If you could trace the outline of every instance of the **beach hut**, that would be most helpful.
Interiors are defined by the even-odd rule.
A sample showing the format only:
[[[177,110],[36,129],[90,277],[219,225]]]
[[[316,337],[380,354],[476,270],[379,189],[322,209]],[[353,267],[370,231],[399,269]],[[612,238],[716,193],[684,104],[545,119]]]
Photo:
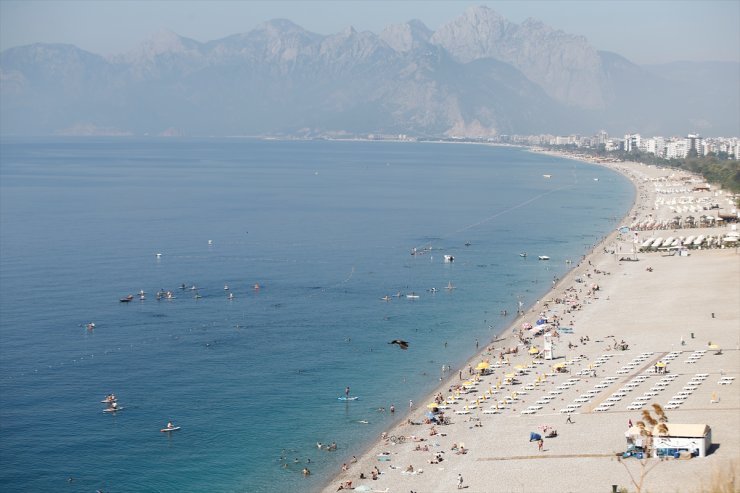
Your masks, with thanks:
[[[700,457],[706,457],[707,452],[712,444],[711,428],[706,424],[688,424],[664,423],[667,428],[667,433],[659,433],[657,424],[653,432],[653,457],[668,455],[675,455],[682,451],[689,451],[693,455]]]

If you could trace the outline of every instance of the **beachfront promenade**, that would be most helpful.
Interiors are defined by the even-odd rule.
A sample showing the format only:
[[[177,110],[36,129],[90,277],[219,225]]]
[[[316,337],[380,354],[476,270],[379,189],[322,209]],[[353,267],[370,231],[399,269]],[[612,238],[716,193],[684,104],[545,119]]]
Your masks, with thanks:
[[[510,329],[462,366],[463,381],[457,370],[425,401],[409,413],[408,420],[387,431],[387,437],[406,437],[402,444],[381,437],[359,460],[328,483],[324,492],[334,492],[344,483],[364,491],[410,492],[446,492],[455,490],[461,473],[465,492],[612,492],[612,484],[635,491],[629,472],[640,481],[641,463],[635,458],[618,460],[616,455],[626,449],[625,431],[655,402],[664,407],[670,423],[702,423],[711,426],[713,446],[707,458],[648,460],[642,491],[697,492],[709,487],[714,471],[733,470],[737,477],[740,452],[740,256],[736,247],[690,250],[688,257],[657,252],[629,255],[638,261],[627,261],[626,247],[614,233],[573,269],[552,291],[514,322]],[[654,179],[671,172],[628,162],[613,165],[631,178],[638,188],[637,201],[629,217],[668,217],[673,211],[657,208]],[[543,338],[520,329],[524,323],[535,324],[542,316],[572,330],[554,330],[555,360],[534,359],[529,348],[543,349]],[[426,407],[441,393],[440,409],[452,424],[434,425],[425,423]],[[545,427],[557,429],[558,437],[545,438],[540,451],[537,441],[529,441],[530,432],[543,433]],[[705,229],[707,234],[723,235],[728,226]],[[483,361],[488,370],[469,373]],[[676,236],[687,236],[693,232],[670,231]],[[371,476],[375,467],[381,472],[375,481]],[[627,350],[616,349],[623,341]]]

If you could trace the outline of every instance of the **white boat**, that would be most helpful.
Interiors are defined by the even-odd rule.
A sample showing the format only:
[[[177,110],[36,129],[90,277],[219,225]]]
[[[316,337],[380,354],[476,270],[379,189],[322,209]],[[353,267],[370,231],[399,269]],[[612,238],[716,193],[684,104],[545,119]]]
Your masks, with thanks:
[[[407,294],[406,297],[408,299],[420,299],[418,298],[420,297],[413,292],[411,294]]]
[[[448,284],[445,289],[450,290],[456,289],[454,288],[456,287],[451,284],[451,281],[449,281]]]
[[[537,259],[542,260],[550,260],[550,257],[545,255],[541,255],[537,257],[539,258]]]
[[[543,174],[544,179],[545,178],[549,178],[547,179],[551,178],[552,175],[548,174]]]
[[[454,261],[454,256],[450,255],[444,255],[444,262],[449,263],[450,263]]]
[[[520,255],[518,256],[523,257],[527,257],[527,253],[526,252],[522,252],[518,254]]]

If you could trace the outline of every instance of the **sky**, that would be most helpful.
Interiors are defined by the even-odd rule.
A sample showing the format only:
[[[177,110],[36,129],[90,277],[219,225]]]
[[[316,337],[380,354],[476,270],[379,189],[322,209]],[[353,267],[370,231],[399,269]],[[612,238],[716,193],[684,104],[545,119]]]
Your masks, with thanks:
[[[366,30],[378,33],[387,25],[419,19],[433,31],[463,13],[467,7],[485,4],[512,22],[519,23],[530,17],[570,34],[585,36],[595,49],[615,52],[638,64],[662,63],[681,60],[700,61],[740,61],[740,0],[533,0],[465,1],[414,1],[396,0],[272,1],[104,0],[69,1],[65,0],[0,0],[0,50],[36,42],[72,44],[97,54],[108,55],[127,53],[162,29],[203,42],[249,31],[271,18],[287,18],[306,29],[321,34],[332,34],[351,26],[360,31]]]

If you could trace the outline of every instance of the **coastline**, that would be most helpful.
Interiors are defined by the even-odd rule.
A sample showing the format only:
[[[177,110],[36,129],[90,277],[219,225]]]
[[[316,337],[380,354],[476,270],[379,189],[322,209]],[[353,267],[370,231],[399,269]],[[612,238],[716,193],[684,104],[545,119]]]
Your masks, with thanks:
[[[352,481],[352,488],[360,486],[366,491],[447,491],[452,488],[459,471],[466,479],[466,487],[471,491],[592,491],[593,485],[581,485],[558,481],[558,473],[562,468],[573,469],[573,459],[582,454],[578,465],[606,460],[610,465],[610,477],[619,476],[623,486],[632,487],[628,476],[614,458],[614,443],[606,453],[567,454],[556,461],[558,465],[552,469],[539,460],[532,465],[530,459],[540,459],[548,456],[530,456],[527,450],[521,454],[507,452],[509,441],[520,439],[512,436],[508,441],[500,424],[507,424],[506,428],[516,420],[522,421],[526,429],[536,429],[539,423],[557,423],[556,428],[563,428],[568,415],[559,413],[556,407],[525,416],[519,414],[534,398],[526,398],[519,384],[508,391],[520,390],[518,399],[514,400],[510,409],[494,415],[484,415],[480,409],[488,408],[493,399],[476,409],[457,414],[463,406],[454,404],[444,413],[452,418],[453,424],[436,427],[438,434],[430,435],[430,426],[411,424],[423,421],[427,403],[432,402],[437,394],[450,395],[455,385],[468,376],[460,373],[476,366],[479,361],[486,360],[493,363],[504,348],[523,347],[516,336],[522,323],[533,322],[538,318],[538,314],[548,309],[548,301],[559,299],[561,293],[585,286],[576,280],[588,271],[589,283],[595,280],[607,285],[607,302],[610,296],[619,297],[620,289],[610,290],[612,270],[623,267],[618,256],[625,244],[618,242],[619,232],[615,230],[604,237],[578,262],[539,300],[517,315],[503,331],[474,354],[458,369],[453,369],[426,399],[405,412],[401,419],[386,432],[388,436],[410,437],[405,444],[395,444],[381,437],[359,452],[357,463],[350,463],[351,454],[347,456],[348,470],[340,472],[324,483],[320,490],[325,493],[337,491],[338,487]],[[589,321],[612,317],[625,311],[617,308],[615,312],[613,303],[607,311],[603,299],[604,294],[601,290],[592,292],[577,313],[564,310],[559,314],[563,323],[576,328],[575,335],[559,337],[556,346],[557,359],[539,366],[532,367],[521,377],[522,383],[533,380],[531,376],[544,377],[552,363],[564,362],[566,353],[570,362],[578,352],[582,362],[574,362],[567,377],[605,351],[604,342],[609,335],[600,333],[589,326]],[[635,188],[635,200],[619,225],[629,224],[630,220],[646,214],[652,215],[656,194],[645,177],[651,174],[649,167],[638,163],[608,163],[596,162],[565,154],[545,152],[555,156],[607,167],[627,177]],[[523,363],[530,358],[521,351],[515,356],[507,357],[509,363],[489,377],[484,377],[476,394],[480,398],[484,388],[492,389],[493,379],[501,380],[502,373],[512,370],[516,363]],[[602,417],[614,416],[617,412],[593,414],[593,405],[587,412],[575,411],[573,422],[595,418],[593,426],[598,433],[604,426]],[[738,254],[727,248],[721,252],[699,251],[692,254],[696,258],[715,260]],[[564,344],[576,342],[584,335],[597,341],[584,346],[582,340],[579,351],[564,351]],[[496,468],[505,463],[505,468],[515,470],[515,478],[507,482]],[[465,454],[455,454],[450,447],[450,440],[455,444],[463,442],[469,451]],[[369,480],[369,472],[375,467],[380,468],[380,475],[376,481],[359,479],[359,474],[364,473]],[[539,479],[531,480],[516,475],[517,470],[525,476],[531,467],[537,467]],[[738,373],[737,357],[734,362],[723,362],[723,372]],[[611,354],[620,356],[619,362],[635,355],[635,349]],[[737,446],[722,457],[733,459],[737,468]],[[734,262],[734,267],[723,282],[732,284],[738,262]],[[649,334],[650,345],[662,338],[662,334]],[[444,458],[440,463],[429,463],[433,453]],[[388,453],[389,461],[378,462],[379,453]],[[631,275],[639,275],[635,265],[627,265]],[[730,323],[738,320],[738,307],[729,318]],[[628,413],[632,420],[639,420],[639,411]],[[620,414],[618,430],[628,417]],[[615,327],[605,330],[612,335],[621,329]],[[559,376],[549,378],[549,383],[564,379]],[[681,336],[682,343],[690,334],[684,330]],[[666,354],[648,347],[655,356]],[[492,443],[494,439],[506,445],[499,447]],[[730,403],[730,411],[737,408],[737,403]],[[591,377],[582,379],[593,386]],[[408,466],[414,467],[414,472],[405,472]],[[429,451],[415,449],[426,445]],[[484,450],[473,444],[480,441]],[[617,432],[617,443],[621,437],[622,432]],[[651,264],[659,260],[649,257]],[[541,346],[542,342],[540,338],[534,342]],[[516,468],[512,468],[513,462],[519,462]],[[627,286],[613,286],[623,290]],[[653,488],[664,483],[651,484]],[[488,435],[495,428],[495,435]],[[644,256],[660,256],[653,253]],[[735,302],[731,294],[729,302]],[[642,349],[644,341],[636,349]],[[733,436],[740,438],[736,430]],[[695,476],[692,484],[698,484]]]

